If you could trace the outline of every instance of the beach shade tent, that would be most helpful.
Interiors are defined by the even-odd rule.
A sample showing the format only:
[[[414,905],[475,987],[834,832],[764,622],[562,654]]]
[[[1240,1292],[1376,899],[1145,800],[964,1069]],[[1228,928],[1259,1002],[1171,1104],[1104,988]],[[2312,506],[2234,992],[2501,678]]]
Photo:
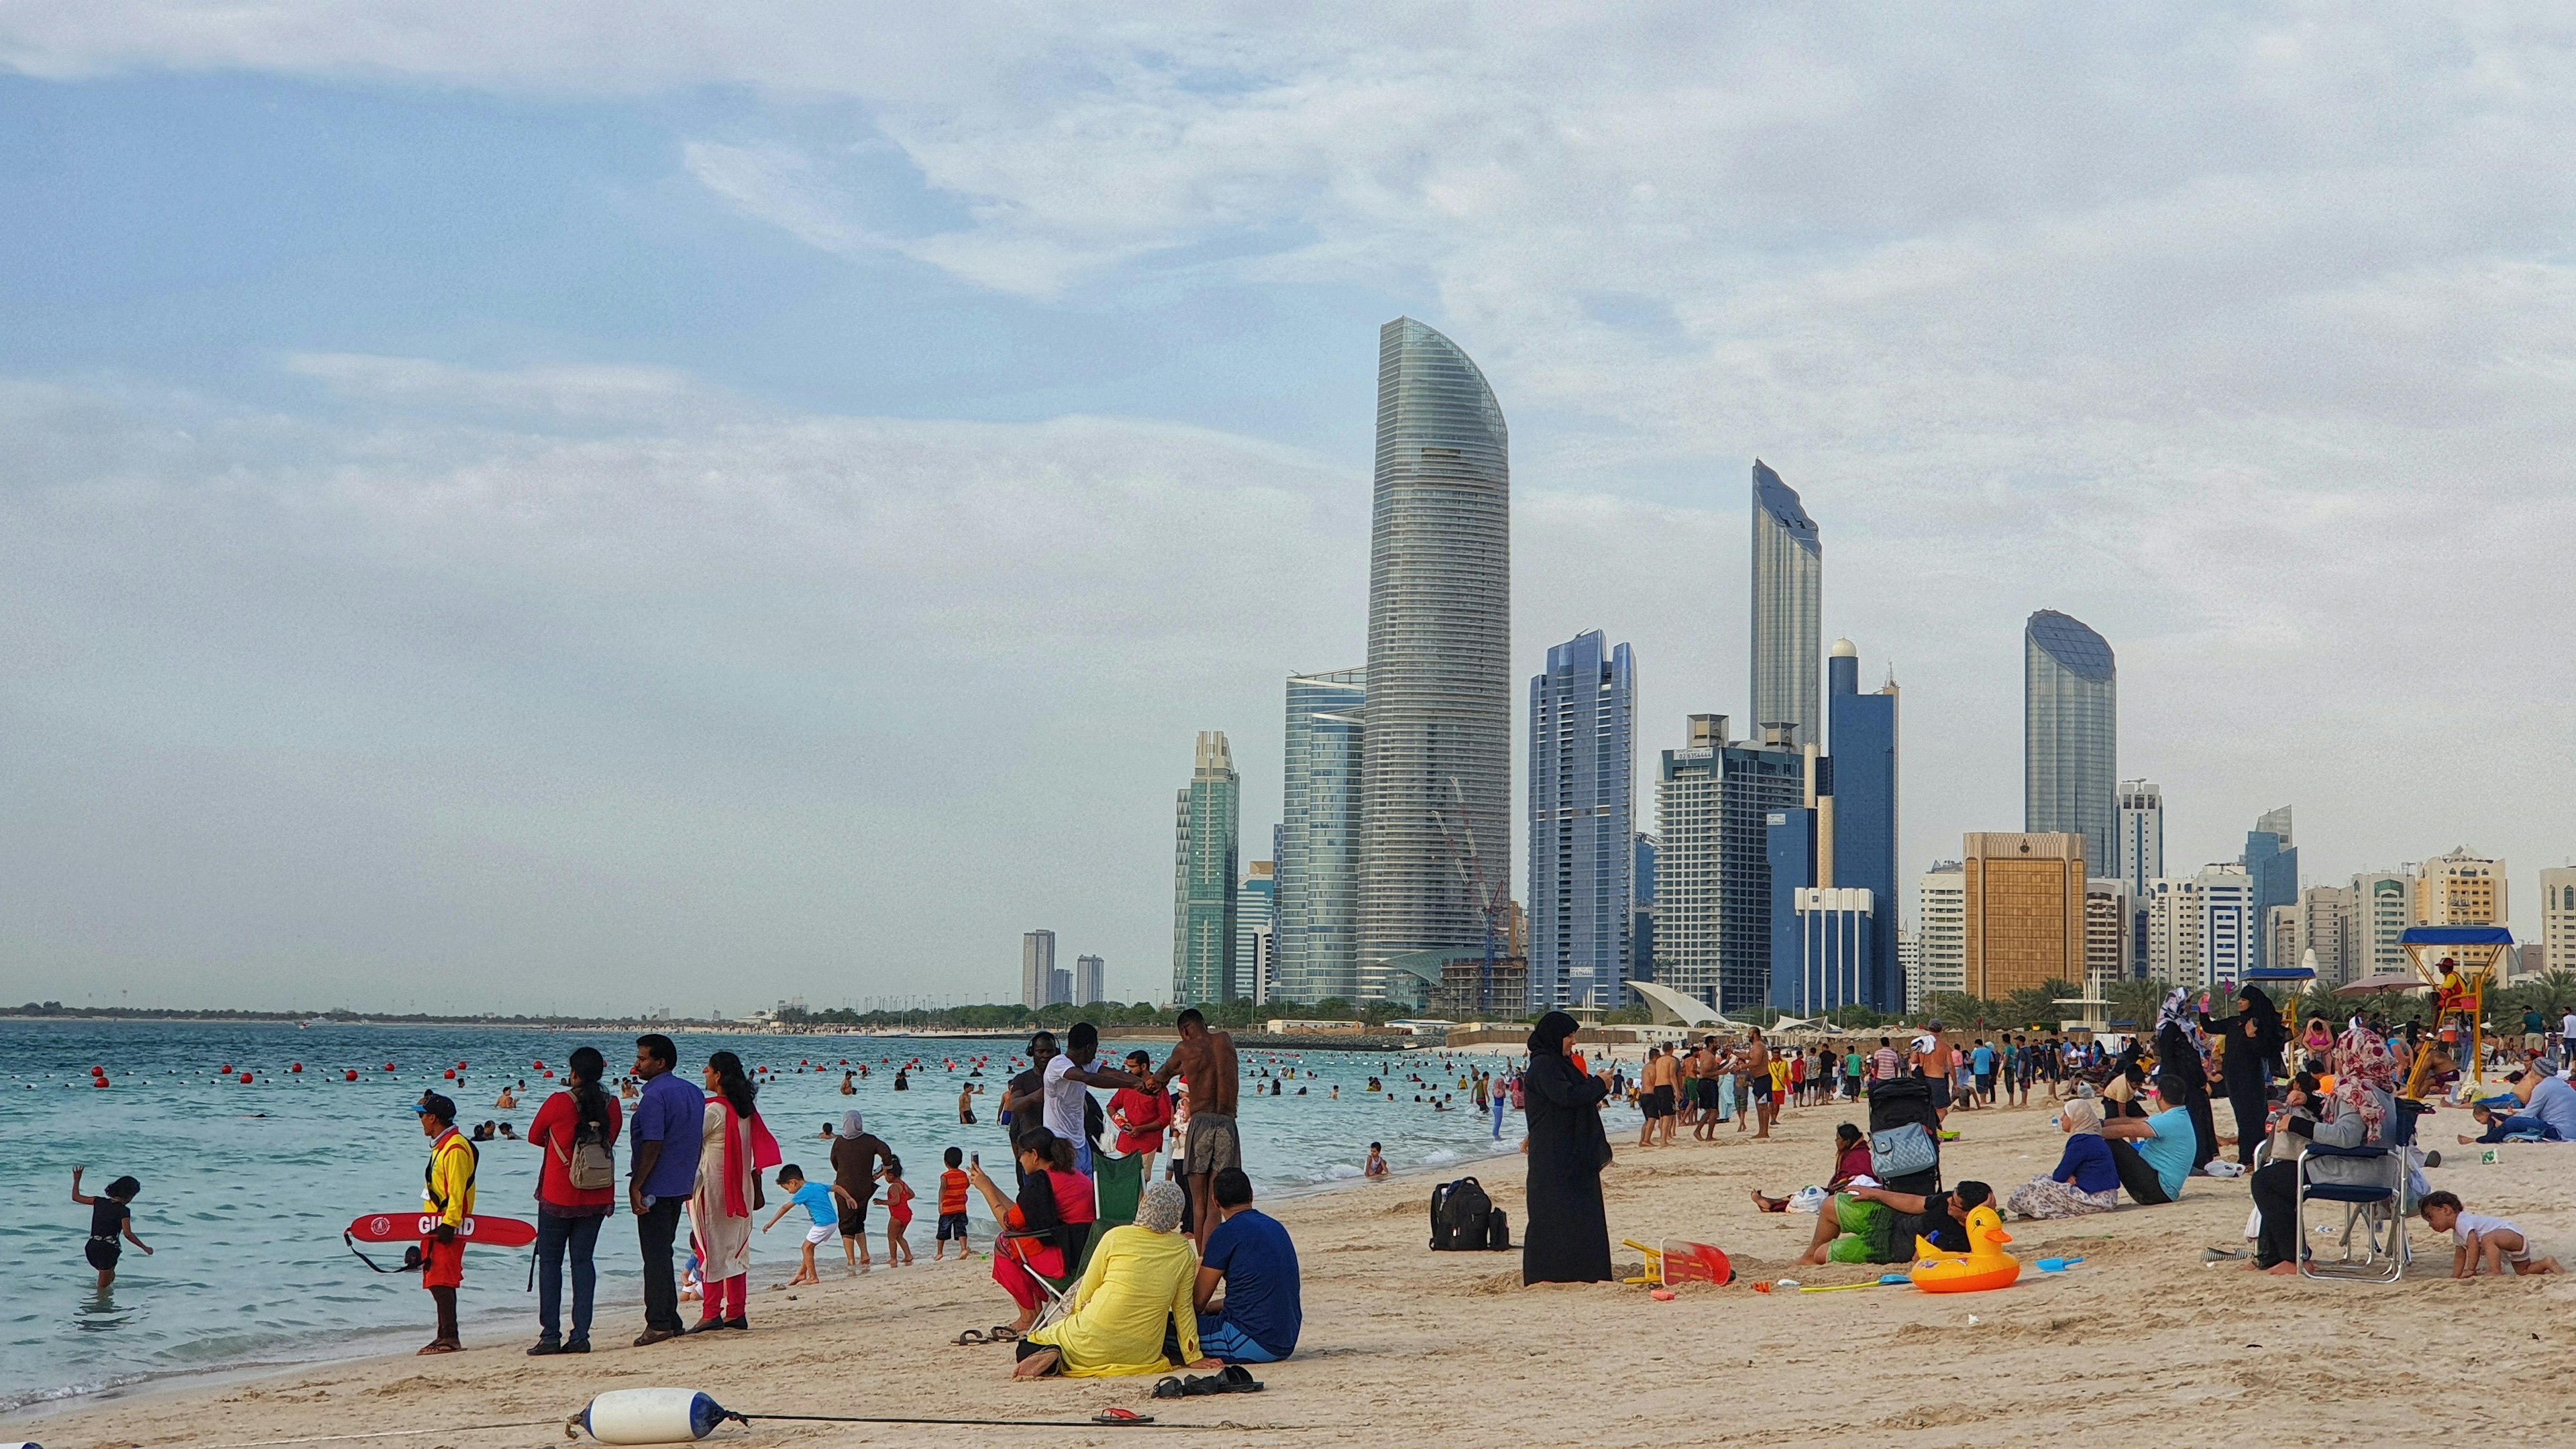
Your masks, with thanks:
[[[1739,1025],[1698,999],[1656,983],[1632,980],[1627,984],[1648,1006],[1658,1025],[1693,1027],[1714,1027],[1733,1028]]]
[[[2410,975],[2401,973],[2385,973],[2364,978],[2336,989],[2336,996],[2360,997],[2390,993],[2405,993],[2420,992],[2428,989],[2427,984]]]
[[[2482,1025],[2485,989],[2501,977],[2503,965],[2514,945],[2510,930],[2501,926],[2416,926],[2404,930],[2398,939],[2416,976],[2425,986],[2439,986],[2441,961],[2448,958],[2457,968],[2465,995],[2465,1001],[2437,1001],[2437,1026],[2442,1014],[2464,1010],[2470,1025],[2470,1064],[2474,1081],[2483,1082]]]

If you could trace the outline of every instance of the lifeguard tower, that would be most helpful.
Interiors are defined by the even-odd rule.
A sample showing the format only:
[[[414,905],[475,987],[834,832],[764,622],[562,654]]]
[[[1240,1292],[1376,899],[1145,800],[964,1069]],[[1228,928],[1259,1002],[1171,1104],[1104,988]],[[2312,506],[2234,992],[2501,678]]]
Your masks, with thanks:
[[[2510,930],[2501,926],[2419,926],[2406,929],[2399,938],[2413,972],[2427,987],[2442,987],[2441,961],[2450,959],[2460,979],[2457,996],[2437,998],[2436,1037],[2441,1019],[2453,1013],[2466,1014],[2469,1024],[2469,1068],[2474,1082],[2483,1084],[2483,1040],[2484,998],[2490,984],[2503,985],[2504,964],[2514,945]],[[2408,1083],[2408,1096],[2415,1095],[2425,1066],[2420,1058]]]

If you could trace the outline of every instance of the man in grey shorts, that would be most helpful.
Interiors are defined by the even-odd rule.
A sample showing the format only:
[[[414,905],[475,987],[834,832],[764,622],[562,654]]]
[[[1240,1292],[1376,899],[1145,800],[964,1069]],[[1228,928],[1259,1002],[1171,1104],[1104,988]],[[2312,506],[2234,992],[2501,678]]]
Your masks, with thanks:
[[[1150,1081],[1149,1090],[1163,1091],[1176,1074],[1186,1085],[1189,1111],[1180,1167],[1191,1210],[1192,1235],[1202,1255],[1218,1218],[1211,1188],[1214,1173],[1242,1165],[1235,1115],[1238,1089],[1238,1061],[1228,1032],[1207,1030],[1202,1012],[1193,1008],[1182,1011],[1177,1019],[1181,1041]]]

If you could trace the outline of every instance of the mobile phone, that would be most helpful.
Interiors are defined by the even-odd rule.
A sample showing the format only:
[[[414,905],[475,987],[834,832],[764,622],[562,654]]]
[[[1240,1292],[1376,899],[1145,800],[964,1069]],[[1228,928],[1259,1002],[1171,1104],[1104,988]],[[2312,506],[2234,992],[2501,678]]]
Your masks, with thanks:
[[[980,1153],[976,1152],[969,1155],[970,1165],[980,1166]]]

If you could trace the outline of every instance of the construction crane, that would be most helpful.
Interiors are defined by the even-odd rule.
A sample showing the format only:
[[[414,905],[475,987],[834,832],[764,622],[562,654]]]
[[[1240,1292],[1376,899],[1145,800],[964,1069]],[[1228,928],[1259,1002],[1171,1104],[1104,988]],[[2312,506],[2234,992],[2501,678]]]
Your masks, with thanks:
[[[1473,819],[1457,776],[1448,780],[1456,817],[1455,828],[1446,812],[1434,812],[1451,850],[1453,868],[1484,919],[1484,948],[1478,988],[1477,1012],[1481,1013],[1492,1008],[1493,978],[1497,957],[1498,919],[1507,922],[1510,903],[1507,883],[1492,885],[1486,879],[1476,841]]]

